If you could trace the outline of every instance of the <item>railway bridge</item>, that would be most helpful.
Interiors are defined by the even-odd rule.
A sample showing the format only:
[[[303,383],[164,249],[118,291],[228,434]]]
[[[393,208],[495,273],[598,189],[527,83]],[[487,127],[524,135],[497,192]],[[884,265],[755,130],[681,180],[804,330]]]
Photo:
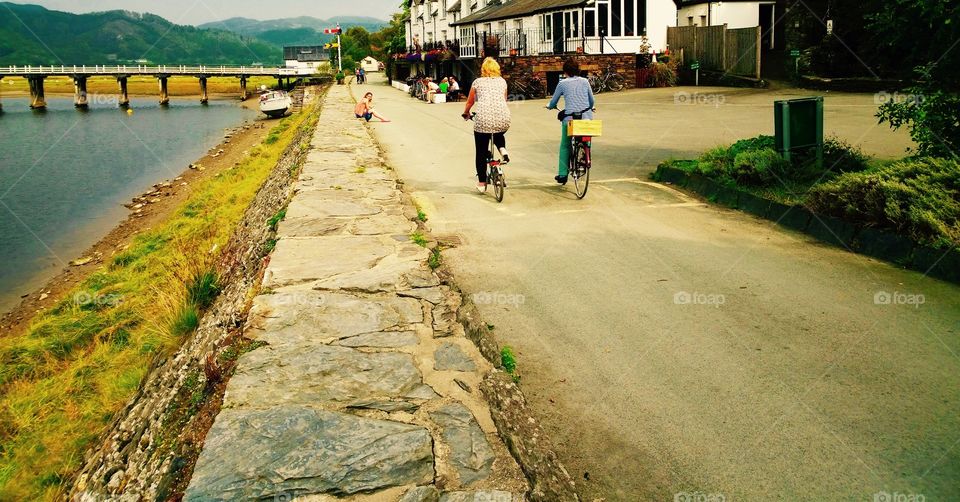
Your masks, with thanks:
[[[88,78],[100,76],[112,76],[118,81],[119,105],[124,108],[130,104],[127,89],[127,79],[131,76],[150,76],[158,79],[160,104],[166,104],[170,101],[167,86],[168,78],[172,76],[192,76],[198,78],[202,103],[207,103],[207,79],[211,77],[234,77],[240,79],[241,99],[247,99],[247,79],[252,76],[271,76],[277,78],[282,87],[284,79],[297,78],[312,75],[312,70],[300,68],[250,66],[176,65],[131,65],[60,65],[58,66],[14,66],[0,67],[0,79],[12,76],[23,77],[28,81],[30,93],[30,107],[34,109],[42,109],[46,107],[44,92],[44,79],[53,76],[68,76],[74,80],[74,103],[77,108],[84,108],[88,107],[86,86]]]

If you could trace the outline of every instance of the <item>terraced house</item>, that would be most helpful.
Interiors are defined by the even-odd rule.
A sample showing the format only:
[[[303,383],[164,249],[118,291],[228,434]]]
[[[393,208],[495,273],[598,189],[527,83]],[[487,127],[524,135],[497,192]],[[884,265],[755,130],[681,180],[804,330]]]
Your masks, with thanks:
[[[491,56],[509,60],[507,74],[516,64],[521,70],[539,72],[550,81],[559,68],[558,60],[567,55],[581,55],[589,69],[612,67],[630,77],[636,68],[636,54],[667,49],[667,26],[676,26],[679,0],[409,0],[410,14],[405,28],[410,53],[440,51],[446,55],[434,64],[426,57],[422,68],[412,56],[408,61],[415,66],[411,71],[424,71],[428,74],[456,74],[472,68],[471,60]]]

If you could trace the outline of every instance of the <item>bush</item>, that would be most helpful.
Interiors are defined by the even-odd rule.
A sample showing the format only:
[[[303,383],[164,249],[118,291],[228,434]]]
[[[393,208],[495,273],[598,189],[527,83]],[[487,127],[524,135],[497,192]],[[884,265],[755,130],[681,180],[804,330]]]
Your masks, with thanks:
[[[729,177],[743,184],[762,186],[777,182],[785,178],[790,170],[790,164],[771,148],[765,148],[757,150],[747,150],[737,153],[728,172]]]
[[[645,87],[672,87],[677,85],[678,78],[676,68],[672,65],[660,62],[657,62],[648,67],[650,69]]]
[[[840,139],[835,137],[825,139],[823,161],[823,168],[839,173],[856,172],[865,171],[868,167],[869,157],[863,153],[859,147],[853,146]]]
[[[870,226],[890,228],[919,242],[939,247],[951,247],[960,244],[960,164],[957,160],[929,158],[905,160],[869,171],[843,174],[832,181],[814,186],[809,192],[807,205],[814,211]]]

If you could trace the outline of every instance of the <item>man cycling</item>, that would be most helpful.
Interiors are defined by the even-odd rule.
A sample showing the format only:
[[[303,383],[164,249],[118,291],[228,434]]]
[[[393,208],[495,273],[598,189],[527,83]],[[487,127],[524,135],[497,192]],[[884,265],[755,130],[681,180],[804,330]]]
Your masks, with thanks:
[[[555,178],[556,182],[562,185],[567,183],[571,141],[567,133],[567,125],[573,119],[572,115],[582,113],[582,119],[593,119],[592,110],[595,104],[594,96],[588,80],[580,76],[580,70],[578,62],[572,57],[564,61],[563,68],[566,78],[560,81],[547,108],[556,110],[560,97],[564,98],[564,109],[560,118],[562,122],[559,155],[558,174]]]

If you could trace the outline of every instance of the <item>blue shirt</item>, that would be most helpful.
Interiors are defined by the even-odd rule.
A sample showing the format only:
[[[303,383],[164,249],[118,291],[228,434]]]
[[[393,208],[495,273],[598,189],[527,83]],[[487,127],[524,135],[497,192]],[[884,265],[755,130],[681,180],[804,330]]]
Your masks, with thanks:
[[[584,119],[593,119],[592,109],[595,105],[594,96],[588,80],[582,77],[575,76],[573,77],[568,77],[560,81],[548,106],[549,109],[556,109],[561,95],[564,99],[564,110],[567,114],[578,113],[588,108],[588,110],[582,114]],[[572,120],[572,116],[568,115],[564,118],[564,123]]]

